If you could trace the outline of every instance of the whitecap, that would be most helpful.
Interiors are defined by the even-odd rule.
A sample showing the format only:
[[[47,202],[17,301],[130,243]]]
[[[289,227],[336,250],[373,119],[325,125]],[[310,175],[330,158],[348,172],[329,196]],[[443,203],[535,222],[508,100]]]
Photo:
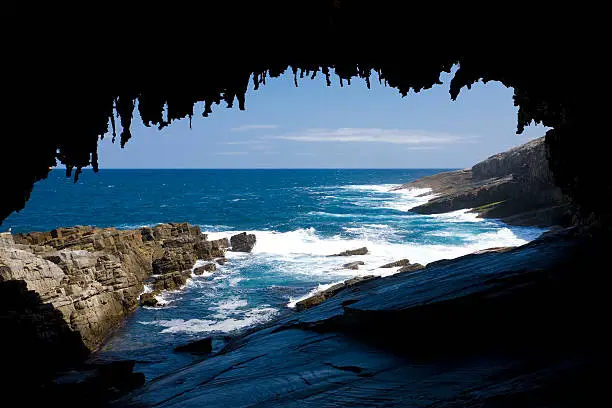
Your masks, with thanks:
[[[223,320],[201,319],[191,319],[187,320],[181,319],[159,320],[148,322],[138,322],[142,324],[159,326],[164,328],[160,333],[201,333],[222,332],[227,333],[265,322],[271,319],[277,313],[277,309],[269,307],[261,307],[246,311],[243,318],[239,318],[231,317]]]

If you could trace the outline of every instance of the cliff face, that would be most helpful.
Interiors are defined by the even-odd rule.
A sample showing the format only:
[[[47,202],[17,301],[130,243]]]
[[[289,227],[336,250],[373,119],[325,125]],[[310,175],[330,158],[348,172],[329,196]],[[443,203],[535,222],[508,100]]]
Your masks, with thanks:
[[[143,291],[143,283],[153,273],[163,274],[181,272],[192,267],[197,259],[210,259],[223,253],[224,249],[215,241],[207,241],[199,227],[183,224],[163,224],[155,227],[132,230],[101,229],[89,227],[59,228],[52,231],[12,235],[4,233],[0,245],[0,281],[22,280],[27,284],[27,289],[36,293],[42,301],[60,312],[68,327],[79,334],[84,344],[91,350],[96,349],[123,318],[138,306],[138,297]]]
[[[417,180],[401,186],[400,188],[431,188],[437,197],[424,204],[413,209],[417,213],[432,214],[471,208],[488,218],[499,218],[508,224],[546,226],[568,224],[569,200],[555,184],[548,163],[546,146],[543,136],[503,153],[497,154],[475,165],[471,169],[442,173]]]

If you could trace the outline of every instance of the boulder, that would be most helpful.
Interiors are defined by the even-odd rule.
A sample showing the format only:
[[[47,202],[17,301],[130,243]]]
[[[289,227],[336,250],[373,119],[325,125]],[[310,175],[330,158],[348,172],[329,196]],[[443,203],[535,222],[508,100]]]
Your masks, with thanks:
[[[155,307],[158,306],[158,302],[155,296],[157,294],[153,292],[149,292],[147,293],[143,293],[140,297],[140,305],[143,306]]]
[[[244,232],[233,236],[230,239],[232,251],[237,252],[251,252],[256,242],[256,238],[254,234],[248,234]]]
[[[424,268],[426,267],[418,263],[414,263],[416,264],[409,264],[404,266],[397,271],[399,272],[413,272]]]
[[[380,268],[388,268],[401,267],[409,265],[410,263],[408,259],[400,259],[402,260],[395,261],[381,266]]]
[[[366,264],[362,261],[354,261],[356,262],[351,262],[343,265],[344,268],[353,270],[357,270],[359,269],[359,265],[364,265]]]
[[[367,247],[364,247],[352,250],[347,250],[337,254],[329,255],[330,256],[348,256],[361,255],[365,255],[369,252],[368,251]]]
[[[224,265],[227,261],[227,259],[225,258],[219,258],[214,261],[219,265]]]
[[[176,352],[201,353],[208,353],[212,352],[212,337],[205,337],[205,338],[190,342],[184,345],[178,346],[173,350]]]
[[[366,275],[368,276],[357,277],[347,280],[341,283],[336,284],[329,288],[314,295],[313,296],[296,303],[296,310],[301,311],[309,309],[338,294],[342,290],[370,280],[380,278],[372,275]]]
[[[194,274],[197,275],[201,275],[205,272],[212,272],[216,270],[216,264],[214,263],[208,263],[204,265],[194,269]]]

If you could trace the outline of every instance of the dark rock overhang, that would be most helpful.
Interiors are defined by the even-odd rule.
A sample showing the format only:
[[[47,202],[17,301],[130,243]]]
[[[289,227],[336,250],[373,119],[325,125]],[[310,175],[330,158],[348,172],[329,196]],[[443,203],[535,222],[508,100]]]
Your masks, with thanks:
[[[8,64],[5,122],[3,165],[3,198],[0,202],[0,220],[23,208],[36,181],[47,177],[50,168],[59,162],[67,166],[68,174],[77,177],[82,168],[91,165],[97,171],[97,143],[100,137],[120,123],[123,129],[118,136],[122,147],[132,136],[130,128],[135,105],[145,125],[163,127],[175,120],[195,116],[194,103],[204,101],[204,117],[208,115],[219,102],[245,109],[245,89],[252,80],[256,87],[290,69],[297,83],[317,75],[325,75],[328,85],[345,86],[357,79],[369,83],[375,76],[404,95],[439,85],[439,74],[459,65],[450,87],[450,97],[456,99],[461,89],[476,82],[494,80],[514,89],[514,102],[518,107],[517,132],[532,122],[550,125],[551,165],[558,183],[573,197],[581,197],[586,187],[578,187],[579,172],[568,170],[567,141],[575,135],[576,126],[589,117],[591,89],[580,85],[592,78],[595,61],[589,45],[594,43],[585,32],[568,29],[567,19],[558,15],[558,9],[546,9],[547,20],[534,10],[520,18],[509,11],[468,9],[464,6],[420,5],[396,1],[325,0],[304,2],[280,1],[207,3],[183,9],[177,5],[153,6],[132,11],[106,2],[93,13],[55,4],[11,10],[5,38],[10,38],[6,53]]]

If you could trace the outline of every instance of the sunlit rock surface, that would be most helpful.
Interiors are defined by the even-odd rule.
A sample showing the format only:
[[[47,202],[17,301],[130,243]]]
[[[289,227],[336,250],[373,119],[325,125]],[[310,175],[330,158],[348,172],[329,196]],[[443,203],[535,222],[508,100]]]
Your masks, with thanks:
[[[555,184],[553,175],[549,167],[546,149],[545,138],[541,137],[509,150],[492,156],[468,169],[441,173],[404,184],[400,188],[431,188],[436,197],[426,203],[412,209],[415,213],[434,214],[471,208],[486,218],[499,218],[510,225],[539,226],[566,225],[570,223],[570,201]]]

